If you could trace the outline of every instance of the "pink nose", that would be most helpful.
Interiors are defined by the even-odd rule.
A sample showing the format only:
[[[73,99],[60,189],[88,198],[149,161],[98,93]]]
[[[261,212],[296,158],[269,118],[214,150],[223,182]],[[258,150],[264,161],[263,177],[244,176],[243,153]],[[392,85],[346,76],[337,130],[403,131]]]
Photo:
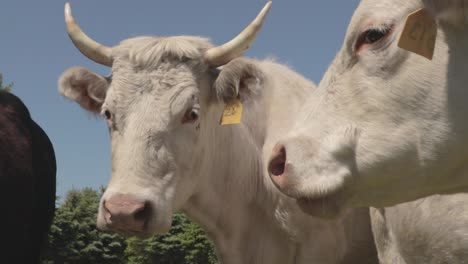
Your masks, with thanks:
[[[271,178],[274,183],[280,188],[285,184],[285,179],[287,175],[286,164],[286,149],[283,144],[278,144],[273,148],[268,167],[268,170]]]
[[[103,202],[103,205],[105,222],[108,228],[120,231],[133,233],[136,232],[140,232],[144,231],[145,225],[150,215],[150,206],[147,202],[137,199],[129,195],[118,194]]]

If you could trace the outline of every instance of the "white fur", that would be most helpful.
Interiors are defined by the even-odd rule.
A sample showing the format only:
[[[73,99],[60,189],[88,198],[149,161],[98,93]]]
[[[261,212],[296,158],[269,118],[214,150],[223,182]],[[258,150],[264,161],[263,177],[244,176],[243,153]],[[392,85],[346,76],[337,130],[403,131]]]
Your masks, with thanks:
[[[302,213],[293,200],[283,195],[272,185],[263,162],[268,156],[274,143],[291,125],[290,117],[298,111],[306,96],[314,90],[314,85],[288,68],[268,60],[263,61],[237,59],[223,67],[216,83],[201,55],[210,45],[205,39],[191,37],[151,38],[144,37],[125,41],[113,50],[114,57],[113,74],[101,111],[111,111],[114,119],[109,122],[112,150],[112,178],[102,200],[124,193],[151,202],[152,215],[146,233],[165,232],[169,228],[173,212],[181,210],[198,222],[215,242],[218,255],[222,263],[376,263],[367,209],[352,210],[336,221],[326,221],[314,218]],[[224,103],[217,98],[228,99],[236,96],[238,91],[243,102],[244,111],[242,124],[220,127],[219,122]],[[66,81],[81,77],[70,70],[61,77],[60,92],[81,104],[88,89],[74,86]],[[200,121],[181,125],[182,115],[193,105],[200,109]],[[97,224],[102,228],[106,228],[101,207]]]
[[[449,23],[454,26],[463,27],[468,21],[468,0],[423,0],[425,7],[439,20],[445,23]]]
[[[317,90],[310,98],[297,118],[295,127],[279,142],[285,145],[288,165],[297,168],[286,176],[299,187],[283,190],[294,197],[325,201],[320,208],[310,201],[306,211],[315,215],[322,215],[323,210],[333,211],[337,214],[346,208],[364,206],[385,207],[439,193],[454,193],[468,190],[468,105],[465,101],[468,97],[466,63],[468,56],[468,28],[462,14],[466,13],[468,6],[460,6],[461,1],[388,0],[384,1],[362,0],[351,21],[342,47],[323,78]],[[380,256],[382,263],[465,263],[468,258],[468,253],[460,248],[468,248],[468,229],[465,221],[457,222],[466,215],[468,198],[462,195],[447,197],[433,197],[392,208],[380,209],[380,215],[373,212],[372,221]],[[409,13],[426,6],[438,20],[438,34],[433,61],[399,48],[397,43],[406,18]],[[379,28],[392,26],[393,30],[387,38],[356,51],[356,43],[362,33],[372,28]],[[345,159],[336,157],[330,162],[333,152],[321,146],[328,143],[332,134],[334,150],[341,148],[351,152]],[[356,145],[349,144],[342,127],[353,127],[358,131]],[[322,167],[332,168],[336,171],[349,173],[331,173]],[[431,208],[426,210],[419,208],[423,204]],[[442,211],[450,211],[450,214],[438,214]],[[390,230],[383,235],[378,230]],[[440,231],[448,235],[439,236]],[[323,178],[329,178],[326,185]],[[455,203],[459,199],[465,201]]]

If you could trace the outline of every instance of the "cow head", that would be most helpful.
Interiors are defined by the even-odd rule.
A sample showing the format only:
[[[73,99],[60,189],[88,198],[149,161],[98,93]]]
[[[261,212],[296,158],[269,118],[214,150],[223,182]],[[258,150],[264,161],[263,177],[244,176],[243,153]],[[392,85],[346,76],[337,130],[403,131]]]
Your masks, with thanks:
[[[270,1],[252,23],[238,36],[222,46],[214,47],[205,39],[186,36],[161,38],[141,37],[126,40],[116,47],[106,47],[89,38],[78,26],[72,16],[69,4],[64,8],[68,33],[76,47],[85,55],[96,62],[112,67],[111,77],[103,77],[83,68],[72,68],[65,72],[59,80],[59,90],[62,95],[76,102],[83,108],[95,114],[100,114],[106,119],[110,133],[112,153],[112,178],[101,200],[98,217],[98,228],[120,231],[123,233],[144,236],[167,231],[171,224],[172,212],[179,210],[191,195],[200,180],[192,177],[192,172],[203,159],[204,144],[200,140],[200,132],[208,122],[218,123],[222,110],[218,111],[216,116],[208,113],[211,106],[216,104],[218,98],[228,99],[236,96],[240,86],[246,83],[251,76],[245,76],[233,81],[237,91],[230,89],[213,89],[215,81],[223,76],[223,71],[217,68],[240,56],[254,40],[271,5]]]
[[[465,64],[468,56],[468,30],[466,26],[467,1],[450,1],[390,0],[382,1],[362,0],[355,13],[348,28],[343,45],[318,87],[296,118],[295,127],[274,147],[269,166],[271,179],[281,191],[297,199],[303,209],[313,215],[335,217],[347,207],[372,206],[383,207],[437,193],[450,193],[466,187],[467,182],[462,176],[466,169],[468,136],[468,126],[466,121],[468,90],[465,86],[468,80]],[[408,14],[424,7],[437,20],[438,30],[434,56],[431,60],[399,48],[397,44]]]

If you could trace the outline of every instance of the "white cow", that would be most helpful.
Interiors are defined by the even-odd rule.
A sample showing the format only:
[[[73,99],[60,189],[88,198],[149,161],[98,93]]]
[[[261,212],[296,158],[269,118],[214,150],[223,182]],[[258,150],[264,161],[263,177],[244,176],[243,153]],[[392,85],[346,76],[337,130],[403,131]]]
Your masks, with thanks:
[[[355,12],[348,29],[343,46],[321,81],[319,87],[296,118],[296,125],[277,145],[272,156],[270,166],[271,178],[283,192],[300,199],[300,203],[311,213],[322,214],[324,207],[327,214],[335,214],[347,207],[370,206],[381,207],[409,201],[432,194],[447,194],[468,190],[468,122],[466,122],[468,90],[465,86],[468,82],[468,73],[465,66],[468,58],[468,30],[464,16],[468,9],[468,1],[440,1],[403,0],[369,1],[363,0]],[[397,44],[408,14],[422,8],[429,10],[438,21],[438,32],[434,55],[432,60],[399,48]],[[412,27],[416,34],[430,30]]]
[[[348,29],[343,46],[318,87],[300,113],[293,128],[274,148],[269,168],[273,182],[285,193],[298,199],[298,203],[304,211],[317,216],[337,216],[349,207],[374,206],[383,209],[371,209],[371,220],[381,263],[468,263],[468,195],[433,196],[388,208],[384,207],[438,193],[452,193],[467,190],[468,178],[468,124],[466,117],[468,113],[467,64],[468,54],[467,1],[363,0],[355,12]],[[437,19],[438,29],[434,55],[432,61],[396,46],[409,13],[424,8]],[[430,28],[417,23],[408,29],[413,36],[430,32]]]
[[[100,228],[143,237],[167,231],[171,225],[172,213],[180,210],[199,223],[215,243],[218,256],[223,263],[375,263],[377,258],[370,227],[368,209],[350,210],[345,217],[333,222],[313,218],[303,213],[290,198],[281,194],[270,181],[262,159],[268,158],[271,146],[291,124],[289,117],[298,110],[304,99],[314,88],[314,84],[286,67],[269,60],[261,61],[238,58],[254,39],[271,4],[270,2],[249,27],[231,42],[215,48],[204,38],[185,36],[160,38],[152,37],[129,38],[116,47],[106,47],[92,40],[81,31],[71,15],[70,8],[66,6],[66,19],[69,35],[80,51],[94,61],[112,67],[112,76],[106,79],[84,68],[72,68],[65,72],[59,80],[60,93],[95,114],[102,113],[108,121],[112,151],[112,178],[102,198],[97,221]],[[219,121],[225,105],[237,97],[243,103],[242,124],[220,126]]]

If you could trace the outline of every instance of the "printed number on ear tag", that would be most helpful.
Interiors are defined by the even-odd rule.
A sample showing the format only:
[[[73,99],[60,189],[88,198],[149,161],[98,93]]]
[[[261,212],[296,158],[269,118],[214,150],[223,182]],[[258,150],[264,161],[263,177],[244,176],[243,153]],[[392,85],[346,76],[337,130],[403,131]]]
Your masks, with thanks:
[[[424,9],[420,9],[408,15],[405,25],[399,40],[398,45],[401,48],[420,55],[425,57],[430,60],[432,60],[434,52],[437,34],[437,24],[434,18]]]
[[[243,106],[239,99],[234,99],[234,100],[226,104],[220,121],[221,125],[237,124],[241,123],[242,114],[243,110]]]

